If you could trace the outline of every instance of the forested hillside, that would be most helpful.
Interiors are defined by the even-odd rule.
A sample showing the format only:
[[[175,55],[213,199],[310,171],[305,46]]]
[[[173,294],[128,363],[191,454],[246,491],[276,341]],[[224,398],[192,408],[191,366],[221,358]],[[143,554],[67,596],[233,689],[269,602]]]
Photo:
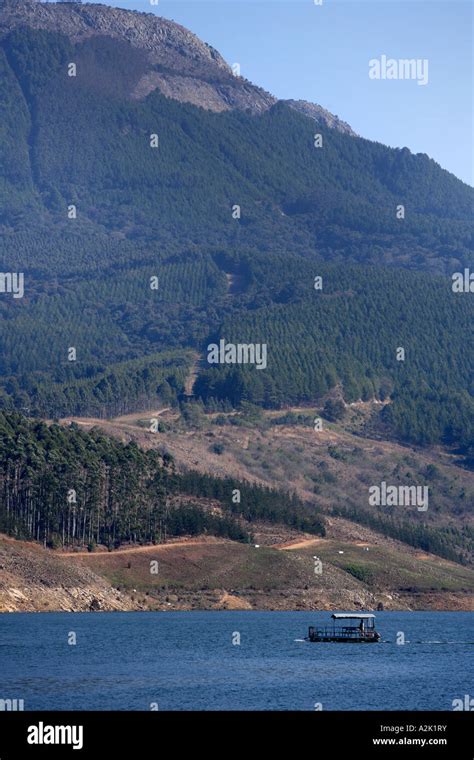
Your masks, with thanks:
[[[92,550],[99,543],[116,549],[123,541],[139,543],[161,542],[172,536],[208,533],[241,541],[250,540],[252,520],[259,519],[282,524],[318,535],[324,535],[324,524],[315,507],[304,503],[297,496],[241,482],[204,477],[192,472],[175,473],[172,457],[154,450],[144,452],[135,444],[124,445],[96,430],[86,434],[73,425],[69,428],[28,421],[19,414],[2,414],[0,420],[0,531],[18,538],[38,540],[51,547],[86,545]],[[211,498],[220,505],[220,511],[202,506],[202,501]],[[240,492],[240,501],[232,499],[235,489]]]
[[[150,256],[158,246],[197,242],[204,246],[227,244],[233,251],[238,233],[238,245],[272,253],[293,251],[307,255],[382,264],[397,264],[446,273],[468,261],[472,241],[471,216],[472,190],[424,155],[412,155],[408,149],[393,149],[327,128],[322,137],[322,147],[315,147],[315,122],[280,102],[258,117],[238,111],[217,114],[165,98],[155,91],[142,101],[131,101],[125,96],[127,79],[138,75],[135,53],[123,42],[94,38],[74,47],[66,37],[51,32],[22,29],[12,32],[2,43],[2,71],[5,117],[2,151],[5,188],[9,190],[8,204],[2,202],[2,223],[29,228],[35,221],[49,227],[63,223],[57,230],[72,235],[116,231],[129,240],[147,242]],[[88,264],[97,267],[97,258],[86,242],[85,251],[78,250],[72,268]],[[61,264],[61,273],[70,272],[63,254],[56,262],[54,253],[37,262],[47,267]],[[73,225],[67,216],[68,204],[77,204],[77,217]],[[234,203],[241,207],[240,225],[231,213]],[[396,218],[398,204],[405,205],[405,219]],[[68,76],[68,61],[76,64],[76,76]],[[116,258],[112,247],[105,254],[109,262]],[[152,148],[150,135],[158,137]]]
[[[174,404],[182,397],[193,351],[202,356],[195,394],[210,404],[249,401],[267,406],[311,403],[339,385],[346,400],[392,397],[381,421],[398,437],[421,444],[454,444],[467,453],[473,445],[472,296],[451,290],[451,274],[472,264],[472,190],[429,159],[321,126],[280,102],[258,115],[239,110],[216,113],[170,99],[156,91],[139,100],[128,95],[144,72],[144,58],[124,40],[96,37],[77,42],[52,30],[20,28],[3,37],[0,47],[1,104],[0,147],[0,261],[4,272],[24,272],[25,297],[0,296],[0,404],[36,416],[109,415],[157,403]],[[222,338],[228,341],[268,344],[268,369],[206,367],[206,345]],[[405,348],[405,362],[395,359],[398,347]],[[322,147],[315,147],[315,131],[322,134]],[[313,288],[316,276],[323,277],[321,290]],[[76,76],[68,76],[70,61],[76,64]],[[402,204],[405,218],[396,214]]]
[[[156,448],[144,451],[133,442],[124,444],[96,429],[86,433],[74,424],[68,427],[31,421],[16,413],[0,414],[0,531],[18,539],[35,540],[50,548],[87,547],[92,552],[98,544],[115,550],[123,543],[162,543],[172,537],[208,534],[243,542],[252,541],[253,525],[285,526],[293,530],[319,536],[325,536],[325,517],[315,501],[304,501],[294,494],[229,477],[219,478],[192,470],[177,471],[171,455]],[[333,507],[328,514],[345,517],[374,529],[379,533],[461,564],[470,564],[472,557],[472,531],[466,523],[461,527],[420,519],[420,513],[394,514],[389,511],[362,508],[349,498],[341,506]]]

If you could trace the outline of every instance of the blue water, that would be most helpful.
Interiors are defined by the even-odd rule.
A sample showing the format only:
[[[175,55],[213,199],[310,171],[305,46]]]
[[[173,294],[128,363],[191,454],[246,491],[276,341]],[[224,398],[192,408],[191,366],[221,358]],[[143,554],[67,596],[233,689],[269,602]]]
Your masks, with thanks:
[[[415,612],[411,613],[377,613],[377,628],[382,635],[383,644],[321,644],[302,641],[310,624],[326,625],[331,613],[285,612],[226,612],[108,613],[17,613],[0,615],[0,698],[24,699],[25,710],[150,710],[153,702],[162,710],[314,710],[317,702],[326,710],[452,710],[452,700],[474,694],[473,671],[474,613]],[[406,644],[396,645],[397,632],[404,632]],[[76,633],[76,646],[67,644],[69,632]],[[240,646],[231,643],[235,633],[240,634]]]

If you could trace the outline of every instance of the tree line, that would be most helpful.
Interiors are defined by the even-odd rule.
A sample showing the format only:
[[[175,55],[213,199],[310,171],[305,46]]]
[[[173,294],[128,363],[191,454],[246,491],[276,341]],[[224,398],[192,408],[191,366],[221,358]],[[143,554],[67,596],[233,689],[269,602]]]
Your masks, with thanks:
[[[98,544],[116,549],[122,542],[143,543],[160,543],[172,536],[208,533],[242,541],[250,541],[252,524],[257,519],[281,524],[324,535],[324,525],[313,506],[304,504],[296,496],[229,479],[221,480],[193,472],[177,473],[171,455],[153,450],[143,451],[133,442],[125,444],[106,436],[97,428],[87,433],[74,424],[67,427],[27,419],[16,413],[0,413],[0,530],[18,538],[36,540],[49,547],[88,546],[91,550]],[[220,502],[221,513],[205,506],[210,499]],[[238,489],[240,502],[234,502],[232,496]]]

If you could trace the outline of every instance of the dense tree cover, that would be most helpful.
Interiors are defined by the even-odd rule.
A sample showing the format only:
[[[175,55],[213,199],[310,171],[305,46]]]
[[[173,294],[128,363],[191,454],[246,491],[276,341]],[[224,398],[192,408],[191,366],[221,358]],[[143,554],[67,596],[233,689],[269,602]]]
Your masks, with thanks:
[[[319,535],[325,536],[324,521],[318,513],[314,505],[309,506],[294,494],[283,493],[269,488],[235,480],[230,478],[218,479],[192,470],[180,476],[180,486],[184,492],[218,500],[223,504],[234,514],[239,515],[251,523],[256,520],[262,520],[268,522],[285,524],[295,529]]]
[[[448,275],[472,263],[471,189],[424,156],[323,129],[323,148],[314,148],[315,122],[279,103],[260,117],[238,112],[216,114],[152,93],[140,102],[127,96],[145,69],[139,53],[123,42],[93,38],[76,45],[56,33],[21,29],[0,44],[2,122],[0,128],[0,262],[3,270],[25,272],[25,297],[0,296],[0,407],[22,409],[33,415],[114,414],[162,400],[173,403],[183,394],[185,367],[184,350],[205,352],[212,339],[268,343],[269,369],[209,368],[203,360],[195,392],[209,405],[251,403],[275,407],[294,402],[312,403],[340,382],[346,400],[394,397],[382,420],[401,437],[418,443],[453,442],[466,451],[473,445],[472,350],[470,346],[471,294],[452,294],[449,281],[425,273]],[[395,349],[406,347],[405,363],[395,362]],[[69,347],[76,347],[78,360],[72,365],[66,358]],[[67,77],[67,62],[77,63],[77,77]],[[314,276],[323,276],[323,291],[313,290]],[[398,204],[405,205],[405,220],[395,218]],[[150,148],[150,134],[159,136],[159,148]],[[235,203],[241,207],[241,219],[231,216]],[[67,218],[70,204],[76,206],[77,218]]]
[[[345,414],[345,407],[344,403],[339,399],[333,399],[329,398],[326,402],[324,406],[323,413],[326,418],[327,419],[334,422],[338,421],[344,418]]]
[[[401,520],[384,513],[365,510],[357,506],[348,505],[344,507],[335,507],[331,510],[333,514],[367,526],[383,534],[415,547],[461,564],[466,564],[472,561],[474,550],[474,535],[472,530],[467,526],[462,530],[452,527],[433,527],[421,522]]]
[[[397,270],[320,265],[316,268],[299,263],[297,293],[266,304],[228,317],[211,340],[218,342],[220,337],[231,343],[266,343],[268,368],[260,370],[250,365],[209,365],[201,371],[194,391],[207,401],[212,397],[230,399],[236,406],[244,400],[273,407],[286,403],[312,403],[340,382],[345,400],[349,402],[374,398],[385,399],[391,393],[393,402],[383,411],[383,418],[401,437],[421,444],[458,442],[467,450],[474,440],[474,421],[472,339],[473,304],[468,298],[457,298],[445,280]],[[314,271],[323,276],[323,291],[312,290]],[[401,346],[405,351],[404,361],[397,361],[397,350]],[[273,262],[273,273],[278,280],[279,268]],[[283,280],[283,292],[288,292]]]
[[[174,509],[169,512],[166,524],[168,536],[178,536],[201,535],[207,533],[213,535],[227,538],[238,541],[250,541],[251,536],[240,523],[236,521],[230,516],[218,516],[212,513],[204,511],[202,508],[196,505],[181,505],[179,509]]]
[[[0,413],[0,530],[18,538],[38,540],[49,546],[93,545],[101,543],[114,548],[122,542],[160,542],[171,536],[206,532],[236,540],[249,540],[251,523],[257,519],[286,524],[316,533],[324,533],[324,525],[313,509],[292,495],[229,480],[224,481],[190,472],[181,475],[175,472],[170,455],[160,455],[156,450],[142,451],[133,442],[125,445],[95,430],[86,433],[74,425],[64,427],[31,421],[16,413]],[[197,503],[189,503],[189,494],[201,500],[210,498],[221,503],[223,514],[219,515]],[[240,488],[242,496],[240,505],[233,504],[231,499],[234,488]]]
[[[31,424],[18,415],[1,414],[0,419],[1,489],[0,527],[4,531],[19,538],[34,538],[49,546],[104,543],[112,546],[121,540],[136,541],[158,541],[165,534],[168,505],[166,484],[169,461],[165,462],[154,452],[143,453],[133,444],[125,446],[103,436],[99,432],[85,433],[75,427],[68,429],[53,425],[49,427],[41,422]]]
[[[0,388],[0,402],[5,410],[17,408],[31,416],[54,417],[60,418],[65,416],[84,415],[99,417],[124,414],[131,411],[147,408],[157,403],[174,405],[184,391],[184,384],[192,360],[185,352],[165,352],[140,359],[114,364],[110,367],[93,361],[85,363],[64,361],[53,376],[45,371],[8,376],[4,380],[4,388]]]
[[[469,452],[472,452],[474,445],[474,406],[472,380],[474,368],[471,368],[471,378],[467,377],[469,391],[458,390],[454,384],[423,381],[418,385],[415,378],[396,386],[392,403],[383,410],[381,417],[401,439],[410,440],[419,445],[427,445],[435,443],[441,443],[448,446],[457,445],[469,465]],[[470,347],[471,341],[469,341],[468,350],[473,351]]]

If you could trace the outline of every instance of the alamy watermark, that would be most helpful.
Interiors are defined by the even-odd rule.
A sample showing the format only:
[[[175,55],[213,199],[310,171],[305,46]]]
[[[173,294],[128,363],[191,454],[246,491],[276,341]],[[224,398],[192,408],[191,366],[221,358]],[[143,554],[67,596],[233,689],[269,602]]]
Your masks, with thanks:
[[[7,293],[12,294],[15,299],[24,297],[24,273],[0,273],[0,293]]]
[[[24,699],[10,698],[6,699],[2,698],[0,701],[0,712],[7,711],[24,711]]]
[[[427,85],[429,80],[429,63],[428,59],[397,59],[389,58],[384,54],[379,57],[369,60],[369,78],[376,80],[416,80],[418,85]]]
[[[452,701],[452,705],[453,711],[474,711],[474,698],[471,698],[469,694],[465,694],[463,698],[457,698]]]
[[[374,485],[369,488],[369,504],[372,506],[416,506],[419,511],[427,511],[429,502],[429,486],[401,486],[389,485],[383,480],[380,485]]]
[[[453,273],[452,278],[452,291],[456,293],[474,293],[474,272],[471,273],[469,269],[465,268],[463,272],[459,272]]]
[[[28,728],[27,743],[31,745],[72,745],[73,750],[79,750],[83,748],[83,725],[45,725],[42,721],[36,725],[30,725]]]
[[[255,364],[257,369],[265,369],[267,366],[267,344],[263,343],[238,344],[230,343],[226,343],[225,339],[221,339],[218,344],[213,343],[208,345],[207,349],[208,353],[207,360],[209,364]]]

